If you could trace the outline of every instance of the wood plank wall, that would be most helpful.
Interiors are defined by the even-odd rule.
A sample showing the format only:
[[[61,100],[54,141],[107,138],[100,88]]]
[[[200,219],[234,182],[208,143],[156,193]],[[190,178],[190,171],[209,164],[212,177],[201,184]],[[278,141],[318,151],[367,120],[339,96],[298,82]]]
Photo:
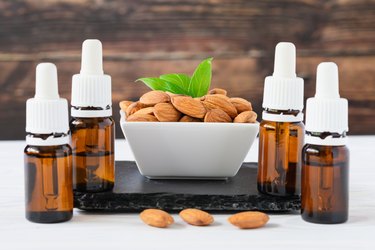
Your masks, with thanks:
[[[298,49],[297,70],[299,75],[305,78],[305,97],[313,96],[315,88],[315,73],[317,64],[322,61],[334,61],[339,65],[341,94],[350,100],[350,134],[375,134],[375,0],[288,0],[284,1],[270,0],[137,0],[115,1],[93,0],[2,0],[0,4],[0,139],[23,139],[25,123],[25,101],[34,94],[35,65],[43,61],[53,62],[58,66],[60,92],[63,97],[70,99],[71,76],[79,71],[81,42],[87,38],[99,38],[104,44],[105,72],[111,75],[113,80],[113,102],[115,119],[118,120],[118,101],[125,99],[136,100],[147,88],[133,81],[141,76],[157,76],[161,74],[174,72],[191,73],[201,59],[213,56],[213,87],[227,88],[231,96],[240,96],[251,100],[259,115],[261,110],[264,77],[272,73],[274,47],[278,41],[290,41],[295,43]],[[117,138],[122,136],[117,124]]]

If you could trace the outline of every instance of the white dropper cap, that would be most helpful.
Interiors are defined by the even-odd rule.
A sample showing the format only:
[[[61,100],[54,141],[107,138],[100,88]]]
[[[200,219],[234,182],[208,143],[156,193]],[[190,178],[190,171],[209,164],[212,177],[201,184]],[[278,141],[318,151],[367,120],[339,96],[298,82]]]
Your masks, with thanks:
[[[27,143],[30,145],[56,145],[68,143],[68,137],[67,135],[69,130],[68,117],[68,105],[67,100],[59,97],[58,89],[57,72],[56,66],[51,63],[39,63],[36,68],[36,86],[34,98],[28,99],[26,106],[26,132],[33,134],[65,134],[65,136],[54,138],[52,137],[45,140],[31,136],[26,136]]]
[[[339,85],[338,68],[336,64],[332,62],[324,62],[319,64],[317,68],[316,89],[316,93],[314,97],[307,100],[306,115],[306,131],[314,133],[321,133],[325,132],[343,134],[348,131],[348,99],[340,98],[339,91]],[[306,138],[306,142],[311,144],[326,145],[344,145],[346,142],[346,138],[337,138],[327,137],[325,140],[318,137],[307,135]]]
[[[99,40],[95,39],[88,39],[83,42],[82,49],[81,67],[80,74],[89,75],[103,75],[103,69],[102,48],[102,44]]]
[[[88,39],[83,42],[82,47],[81,69],[79,74],[74,75],[72,81],[72,94],[71,105],[73,106],[71,112],[73,117],[108,117],[112,115],[111,84],[111,77],[103,73],[103,67],[102,44],[98,39]],[[97,108],[94,110],[82,110],[79,108],[86,108],[90,107]]]
[[[41,63],[37,65],[36,70],[36,81],[35,98],[38,99],[44,99],[48,100],[59,99],[58,89],[57,70],[55,65],[51,63]]]
[[[281,42],[279,43],[278,43],[275,49],[274,71],[273,76],[276,77],[291,78],[295,78],[296,76],[296,49],[294,44],[293,43],[285,42]]]
[[[317,68],[316,85],[316,91],[315,98],[322,98],[335,99],[340,98],[339,91],[338,66],[335,63],[331,62],[324,62],[319,64]]]
[[[263,101],[263,109],[284,110],[295,110],[302,111],[303,107],[303,94],[304,88],[303,83],[303,79],[296,76],[296,49],[294,44],[289,42],[281,42],[277,44],[275,51],[274,71],[272,76],[266,77],[265,82]],[[303,120],[303,115],[301,111],[297,116],[291,115],[285,115],[271,114],[267,112],[263,112],[263,120],[286,122],[295,122]]]

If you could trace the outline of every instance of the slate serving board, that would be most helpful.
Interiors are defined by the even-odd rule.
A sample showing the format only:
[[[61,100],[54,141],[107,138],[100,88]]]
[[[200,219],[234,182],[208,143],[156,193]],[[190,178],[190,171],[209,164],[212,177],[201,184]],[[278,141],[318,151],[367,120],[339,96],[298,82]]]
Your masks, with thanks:
[[[140,174],[135,163],[128,161],[120,161],[116,163],[115,178],[116,178],[114,191],[98,193],[85,193],[75,192],[74,197],[75,207],[83,210],[92,211],[123,212],[137,212],[147,208],[158,208],[170,211],[180,211],[181,209],[194,207],[208,211],[237,211],[256,210],[272,212],[288,212],[300,210],[300,198],[284,198],[269,196],[258,193],[256,185],[257,166],[256,163],[244,163],[236,176],[225,180],[150,180]]]

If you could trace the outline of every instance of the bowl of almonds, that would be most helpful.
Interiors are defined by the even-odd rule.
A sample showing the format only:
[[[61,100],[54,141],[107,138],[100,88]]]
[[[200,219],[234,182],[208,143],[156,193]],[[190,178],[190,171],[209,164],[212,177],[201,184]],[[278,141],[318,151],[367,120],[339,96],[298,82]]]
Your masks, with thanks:
[[[256,120],[258,115],[252,110],[251,103],[244,98],[234,97],[229,97],[226,90],[217,88],[208,91],[211,79],[211,57],[202,62],[195,71],[192,77],[182,74],[171,74],[163,75],[158,78],[143,78],[139,79],[152,89],[144,94],[137,101],[120,101],[121,115],[120,125],[134,155],[139,170],[142,175],[152,179],[221,179],[235,176],[252,145],[259,131],[259,124]]]

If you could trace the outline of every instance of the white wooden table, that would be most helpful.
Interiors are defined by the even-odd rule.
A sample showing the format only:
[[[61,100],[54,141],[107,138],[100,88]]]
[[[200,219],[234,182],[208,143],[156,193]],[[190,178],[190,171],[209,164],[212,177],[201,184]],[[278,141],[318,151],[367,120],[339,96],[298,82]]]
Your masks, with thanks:
[[[350,217],[348,223],[336,225],[320,225],[304,222],[298,214],[288,215],[270,215],[269,224],[264,228],[253,230],[238,230],[226,222],[228,215],[215,215],[215,223],[209,227],[195,227],[187,225],[175,214],[175,225],[167,229],[152,228],[143,224],[139,219],[138,214],[125,213],[119,214],[95,214],[75,210],[73,219],[69,222],[57,224],[37,224],[28,222],[24,217],[23,149],[26,143],[22,141],[0,141],[0,249],[4,250],[13,249],[72,249],[104,249],[108,250],[112,248],[132,250],[137,249],[237,249],[324,249],[375,249],[375,136],[353,136],[348,139],[351,153],[350,188]],[[129,148],[123,140],[117,140],[116,145],[116,160],[128,160],[133,158]],[[256,141],[246,160],[251,161],[257,161],[257,143]]]

